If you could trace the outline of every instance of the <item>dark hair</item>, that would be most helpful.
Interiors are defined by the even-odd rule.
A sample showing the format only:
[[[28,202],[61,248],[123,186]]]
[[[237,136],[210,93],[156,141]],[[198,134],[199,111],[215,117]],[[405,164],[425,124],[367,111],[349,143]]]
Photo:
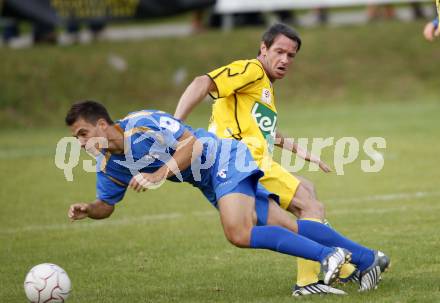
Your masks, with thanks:
[[[69,126],[73,125],[77,120],[81,118],[90,123],[95,125],[99,119],[103,118],[110,124],[114,124],[108,113],[105,107],[101,104],[97,102],[89,100],[81,101],[73,104],[67,113],[65,119],[65,123]]]
[[[262,40],[268,49],[269,48],[271,47],[276,37],[281,34],[285,36],[293,41],[297,43],[297,51],[299,51],[301,47],[301,40],[298,33],[291,27],[285,24],[281,23],[275,23],[275,24],[269,27],[263,35]],[[259,56],[260,54],[260,50],[258,54]]]

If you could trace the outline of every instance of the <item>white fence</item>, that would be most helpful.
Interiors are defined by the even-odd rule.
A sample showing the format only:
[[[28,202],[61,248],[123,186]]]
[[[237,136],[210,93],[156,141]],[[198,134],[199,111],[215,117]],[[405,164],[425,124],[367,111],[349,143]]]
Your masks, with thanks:
[[[221,14],[228,14],[244,12],[253,12],[257,11],[261,12],[265,12],[281,10],[301,9],[323,7],[341,7],[358,6],[374,4],[392,4],[399,3],[422,2],[429,2],[434,3],[434,0],[217,0],[215,7],[215,12]]]

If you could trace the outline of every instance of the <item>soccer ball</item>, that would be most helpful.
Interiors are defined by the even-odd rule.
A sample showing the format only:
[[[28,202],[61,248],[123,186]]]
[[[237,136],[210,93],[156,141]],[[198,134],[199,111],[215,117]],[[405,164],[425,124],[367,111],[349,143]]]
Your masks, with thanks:
[[[71,289],[71,282],[66,272],[60,267],[54,264],[44,263],[35,266],[30,270],[26,276],[24,283],[24,288],[26,296],[30,302],[40,303],[45,302],[49,303],[64,302],[67,298]]]

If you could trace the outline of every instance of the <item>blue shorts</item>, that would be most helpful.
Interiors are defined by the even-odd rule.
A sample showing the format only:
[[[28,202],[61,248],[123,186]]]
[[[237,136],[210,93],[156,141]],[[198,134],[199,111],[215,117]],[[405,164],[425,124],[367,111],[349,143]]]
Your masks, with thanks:
[[[229,139],[221,139],[221,145],[227,144],[227,148],[225,148],[228,152],[223,155],[218,155],[215,165],[211,168],[209,186],[205,186],[199,187],[214,207],[218,207],[217,203],[220,198],[231,193],[241,193],[255,198],[255,207],[257,215],[257,225],[266,225],[267,221],[269,205],[269,198],[273,198],[279,204],[278,196],[269,192],[259,183],[259,179],[265,174],[259,169],[246,145],[240,141]],[[237,168],[237,163],[241,163],[243,168]]]
[[[255,198],[255,208],[257,216],[257,225],[259,226],[267,224],[268,213],[269,209],[269,199],[272,198],[279,204],[278,196],[269,192],[258,182],[258,178],[254,178],[251,176],[243,180],[234,188],[232,189],[230,193],[239,193],[247,195]]]

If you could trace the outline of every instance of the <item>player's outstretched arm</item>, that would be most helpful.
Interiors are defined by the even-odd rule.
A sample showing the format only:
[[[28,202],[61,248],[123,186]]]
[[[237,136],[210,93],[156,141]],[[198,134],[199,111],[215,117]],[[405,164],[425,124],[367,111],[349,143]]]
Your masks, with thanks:
[[[203,75],[195,78],[192,82],[186,89],[182,95],[179,101],[173,116],[182,121],[184,121],[193,109],[207,96],[209,92],[216,90],[216,86],[209,76]]]
[[[73,221],[79,220],[83,219],[87,217],[94,219],[102,219],[106,218],[110,216],[114,210],[114,206],[106,203],[100,200],[96,200],[95,202],[91,203],[80,203],[72,204],[69,209],[68,213],[68,217]]]
[[[285,138],[281,133],[277,131],[276,134],[276,146],[281,147],[279,148],[285,149],[297,154],[299,156],[307,161],[318,164],[321,170],[325,172],[330,172],[332,171],[330,167],[318,157],[310,153],[306,150],[302,148],[290,138]]]

